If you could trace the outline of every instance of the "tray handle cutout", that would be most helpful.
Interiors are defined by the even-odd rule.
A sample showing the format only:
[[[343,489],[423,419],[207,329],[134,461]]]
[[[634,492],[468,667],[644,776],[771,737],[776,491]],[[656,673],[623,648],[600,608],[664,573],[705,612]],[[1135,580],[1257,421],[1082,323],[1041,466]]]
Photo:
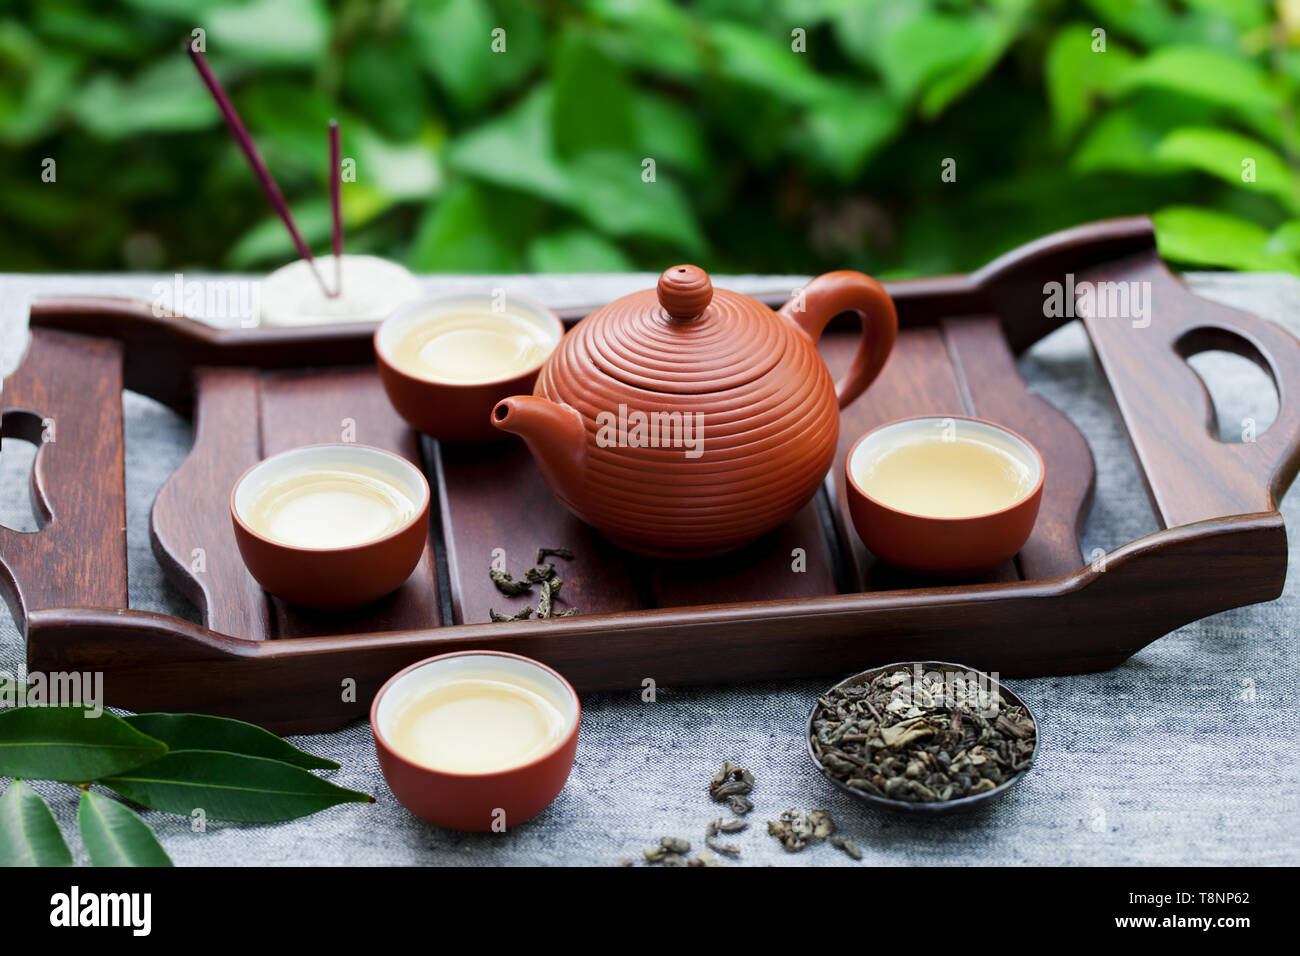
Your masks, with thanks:
[[[1090,280],[1148,283],[1150,315],[1138,318],[1099,315],[1097,308],[1082,317],[1134,448],[1154,506],[1165,528],[1207,519],[1272,511],[1300,469],[1300,340],[1271,321],[1194,296],[1153,256],[1106,276],[1088,276]],[[1273,381],[1278,396],[1278,412],[1271,426],[1239,442],[1223,442],[1214,431],[1214,406],[1203,380],[1186,359],[1208,349],[1233,352],[1257,363]]]
[[[4,436],[28,440],[38,446],[32,468],[32,495],[39,531],[0,530],[0,589],[20,627],[25,628],[27,615],[34,610],[72,606],[126,607],[128,601],[122,415],[122,348],[120,343],[43,329],[33,329],[30,346],[19,367],[5,380],[0,395]]]

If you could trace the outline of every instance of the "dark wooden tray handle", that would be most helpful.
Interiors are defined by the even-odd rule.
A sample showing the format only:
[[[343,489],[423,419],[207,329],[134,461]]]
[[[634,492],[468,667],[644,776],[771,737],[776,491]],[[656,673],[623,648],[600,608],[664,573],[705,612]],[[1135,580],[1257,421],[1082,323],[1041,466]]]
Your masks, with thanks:
[[[1096,281],[1149,282],[1150,324],[1130,318],[1083,315],[1083,320],[1123,418],[1155,508],[1166,528],[1208,519],[1274,510],[1300,466],[1300,341],[1276,323],[1192,295],[1152,254],[1080,278]],[[1242,442],[1220,441],[1214,406],[1202,379],[1187,362],[1188,357],[1210,349],[1230,351],[1254,361],[1272,378],[1278,394],[1278,415],[1266,431],[1242,421]]]
[[[30,611],[71,606],[126,607],[128,598],[122,405],[122,344],[116,341],[36,328],[21,365],[6,379],[0,392],[4,438],[28,440],[37,446],[31,481],[31,495],[40,530],[25,533],[0,526],[0,588],[16,620],[25,624]]]

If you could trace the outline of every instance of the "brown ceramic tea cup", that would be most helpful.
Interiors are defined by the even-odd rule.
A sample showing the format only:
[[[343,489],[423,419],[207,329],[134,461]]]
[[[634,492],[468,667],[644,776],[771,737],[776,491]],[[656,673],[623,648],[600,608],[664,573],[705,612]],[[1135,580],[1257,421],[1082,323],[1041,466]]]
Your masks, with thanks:
[[[846,493],[852,521],[861,539],[876,557],[909,572],[947,577],[971,576],[990,571],[1016,555],[1032,533],[1042,496],[1046,465],[1036,448],[1020,435],[993,422],[958,416],[923,416],[883,424],[860,438],[848,453],[845,465]],[[993,456],[989,461],[964,459],[959,452],[947,451],[917,461],[910,482],[904,465],[896,465],[890,479],[903,485],[898,494],[916,504],[905,505],[875,489],[872,469],[898,450],[933,442],[941,449],[958,449],[967,442],[973,454]],[[997,483],[1000,469],[1004,469],[1007,488],[976,489],[980,483]],[[929,488],[935,488],[933,501],[924,500]],[[981,509],[980,501],[993,502]]]
[[[381,771],[397,800],[418,817],[437,826],[464,831],[486,831],[498,826],[512,827],[541,813],[557,798],[571,771],[577,748],[581,707],[575,690],[565,678],[550,667],[526,657],[502,651],[477,650],[433,656],[399,671],[380,688],[371,705],[370,721]],[[552,701],[560,716],[554,742],[520,762],[468,772],[443,769],[421,762],[421,757],[402,748],[401,725],[404,707],[417,706],[420,695],[448,680],[471,679],[488,673],[499,680],[517,680],[530,684]],[[474,733],[475,727],[462,721],[454,732]]]
[[[246,471],[231,489],[230,508],[236,542],[247,569],[265,590],[291,604],[323,610],[336,610],[361,606],[394,591],[405,582],[421,558],[428,534],[429,486],[420,469],[402,457],[378,448],[354,444],[322,444],[295,448],[268,457]]]
[[[394,408],[415,430],[448,443],[477,443],[499,441],[506,436],[491,424],[491,411],[498,401],[511,395],[531,392],[541,367],[562,338],[565,329],[558,317],[541,303],[515,294],[496,295],[485,292],[428,296],[399,309],[377,327],[374,345],[381,381]]]

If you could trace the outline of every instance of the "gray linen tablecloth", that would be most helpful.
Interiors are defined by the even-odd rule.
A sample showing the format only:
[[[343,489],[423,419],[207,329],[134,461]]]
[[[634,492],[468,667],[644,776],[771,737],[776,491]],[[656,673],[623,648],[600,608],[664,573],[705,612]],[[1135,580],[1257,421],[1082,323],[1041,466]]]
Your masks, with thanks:
[[[578,762],[563,794],[541,817],[499,835],[463,835],[426,826],[397,805],[380,776],[367,724],[295,741],[343,763],[335,782],[375,794],[376,804],[340,806],[293,823],[266,827],[210,823],[205,833],[191,833],[188,819],[146,812],[178,865],[391,864],[614,864],[669,834],[701,842],[704,826],[718,811],[703,788],[723,758],[741,762],[758,777],[750,829],[736,837],[744,864],[851,864],[826,843],[789,855],[765,831],[764,821],[791,807],[825,807],[866,852],[863,864],[1300,864],[1300,769],[1296,696],[1300,555],[1293,543],[1287,591],[1278,602],[1231,611],[1167,635],[1123,665],[1106,673],[1013,681],[1040,719],[1040,759],[1022,783],[994,805],[955,818],[912,820],[879,814],[834,791],[809,767],[800,730],[810,701],[826,680],[694,688],[660,687],[657,703],[644,705],[636,694],[585,696]],[[1094,449],[1098,473],[1096,500],[1084,533],[1084,549],[1112,549],[1157,528],[1120,426],[1076,322],[1041,342],[1020,363],[1029,385],[1072,416]],[[125,398],[131,606],[194,618],[194,611],[164,578],[149,551],[147,523],[152,498],[189,449],[189,424],[147,399],[129,393]],[[156,276],[0,277],[0,369],[12,371],[25,347],[28,302],[37,294],[94,292],[148,297]],[[653,275],[429,278],[429,288],[498,284],[558,306],[585,304],[653,284]],[[1300,333],[1300,282],[1291,276],[1190,275],[1197,292],[1277,320]],[[1207,356],[1199,366],[1215,383],[1223,421],[1272,420],[1276,399],[1255,366],[1230,357]],[[11,440],[0,457],[0,523],[30,530],[25,485],[31,446]],[[23,673],[20,634],[6,613],[0,620],[0,669]],[[40,784],[75,846],[75,790]],[[798,278],[719,277],[718,284],[747,291],[790,290]],[[1300,502],[1294,494],[1282,506],[1291,529],[1300,521]]]

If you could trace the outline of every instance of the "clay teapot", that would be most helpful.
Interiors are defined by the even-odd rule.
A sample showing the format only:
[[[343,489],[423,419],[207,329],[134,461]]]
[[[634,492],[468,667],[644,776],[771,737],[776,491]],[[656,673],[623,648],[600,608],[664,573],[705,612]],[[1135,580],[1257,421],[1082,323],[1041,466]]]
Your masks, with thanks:
[[[657,288],[623,296],[581,320],[562,340],[541,370],[532,395],[505,398],[492,409],[493,425],[523,437],[550,489],[569,510],[625,549],[655,557],[685,559],[711,556],[739,548],[786,521],[808,502],[827,474],[837,449],[840,410],[861,394],[880,372],[896,339],[897,319],[893,302],[878,281],[858,272],[840,271],[818,276],[776,313],[752,297],[713,287],[706,272],[683,264],[664,271]],[[859,313],[863,331],[853,363],[837,386],[818,353],[816,343],[829,320],[846,310]]]

